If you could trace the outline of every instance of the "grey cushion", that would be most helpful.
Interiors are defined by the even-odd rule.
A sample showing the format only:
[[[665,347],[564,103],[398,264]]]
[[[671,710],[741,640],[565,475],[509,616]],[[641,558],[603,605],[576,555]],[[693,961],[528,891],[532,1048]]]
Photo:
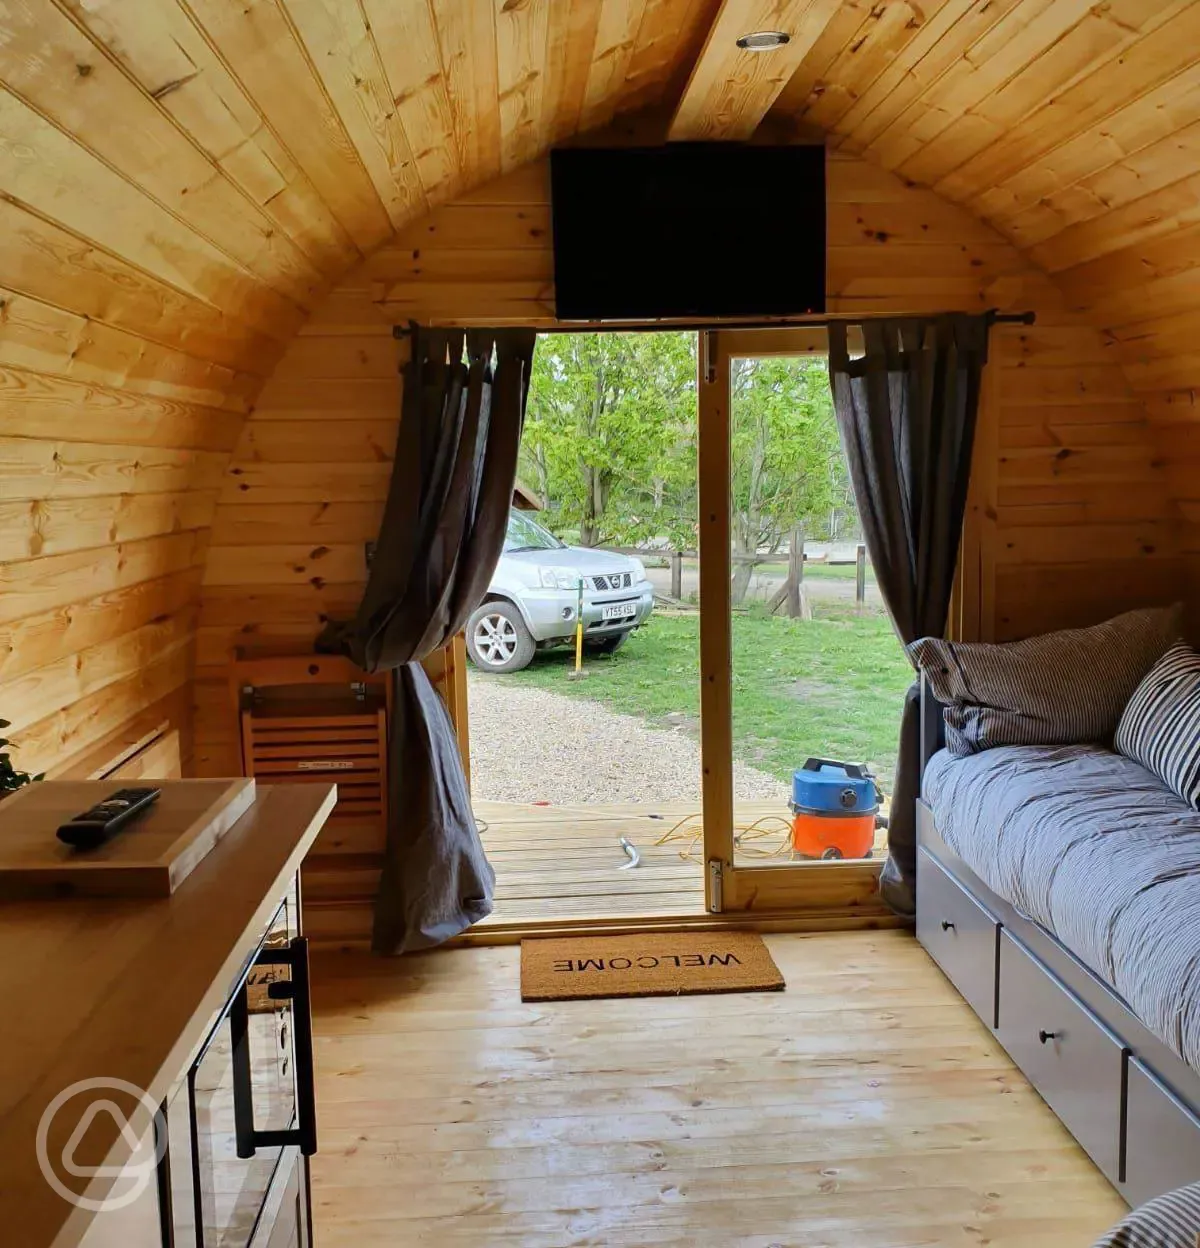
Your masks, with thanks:
[[[1200,654],[1181,642],[1168,650],[1143,679],[1124,710],[1116,733],[1115,744],[1119,752],[1146,767],[1195,809],[1200,810]]]
[[[1067,630],[1002,645],[952,642],[928,637],[912,643],[908,653],[926,677],[936,698],[945,704],[946,745],[953,754],[961,756],[1004,745],[1111,743],[1123,710],[1144,676],[1181,635],[1182,607],[1137,609],[1090,628]]]
[[[1097,1240],[1093,1248],[1196,1248],[1200,1241],[1200,1184],[1192,1184],[1160,1196],[1133,1210],[1107,1233]]]

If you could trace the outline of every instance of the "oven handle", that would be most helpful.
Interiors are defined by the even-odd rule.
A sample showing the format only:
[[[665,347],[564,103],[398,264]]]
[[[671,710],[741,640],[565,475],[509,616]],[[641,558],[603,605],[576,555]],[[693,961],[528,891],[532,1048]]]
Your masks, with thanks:
[[[244,984],[231,1005],[230,1020],[233,1042],[233,1089],[237,1157],[244,1159],[251,1158],[259,1147],[296,1145],[304,1156],[317,1152],[316,1109],[308,939],[300,936],[291,940],[286,948],[263,948],[256,960],[256,965],[288,965],[291,979],[268,984],[268,997],[273,1000],[291,1000],[297,1116],[297,1125],[295,1129],[261,1131],[254,1128],[248,1031],[248,990]]]

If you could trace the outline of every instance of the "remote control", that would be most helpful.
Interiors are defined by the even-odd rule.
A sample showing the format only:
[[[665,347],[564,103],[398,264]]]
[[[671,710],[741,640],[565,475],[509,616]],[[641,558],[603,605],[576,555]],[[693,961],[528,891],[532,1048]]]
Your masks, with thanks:
[[[107,841],[126,824],[148,808],[160,796],[161,790],[156,788],[131,788],[120,790],[58,828],[57,838],[79,850],[95,849]]]

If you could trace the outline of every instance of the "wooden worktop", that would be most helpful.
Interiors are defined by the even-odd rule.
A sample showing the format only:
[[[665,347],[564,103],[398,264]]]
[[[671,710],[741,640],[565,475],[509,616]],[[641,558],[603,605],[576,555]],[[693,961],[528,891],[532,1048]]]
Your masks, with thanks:
[[[333,784],[259,786],[256,801],[171,898],[146,901],[72,898],[0,904],[0,1224],[0,1240],[9,1248],[76,1244],[94,1215],[75,1208],[54,1192],[42,1176],[35,1151],[38,1123],[52,1099],[71,1084],[92,1077],[126,1080],[160,1103],[185,1072],[300,863],[335,803]],[[84,1164],[120,1165],[129,1155],[112,1116],[101,1114],[92,1122],[78,1155]],[[48,1134],[48,1155],[59,1158],[80,1115],[57,1114]],[[99,1176],[87,1182],[87,1196],[101,1199],[113,1181]]]

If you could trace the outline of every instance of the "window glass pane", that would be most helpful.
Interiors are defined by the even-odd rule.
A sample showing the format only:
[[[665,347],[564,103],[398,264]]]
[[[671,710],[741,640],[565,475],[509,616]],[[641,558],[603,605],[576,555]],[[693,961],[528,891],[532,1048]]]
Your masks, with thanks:
[[[826,359],[817,356],[737,358],[731,362],[732,711],[735,811],[735,861],[738,866],[795,865],[868,856],[881,849],[904,694],[912,672],[895,635],[862,552],[860,527],[837,429]]]

